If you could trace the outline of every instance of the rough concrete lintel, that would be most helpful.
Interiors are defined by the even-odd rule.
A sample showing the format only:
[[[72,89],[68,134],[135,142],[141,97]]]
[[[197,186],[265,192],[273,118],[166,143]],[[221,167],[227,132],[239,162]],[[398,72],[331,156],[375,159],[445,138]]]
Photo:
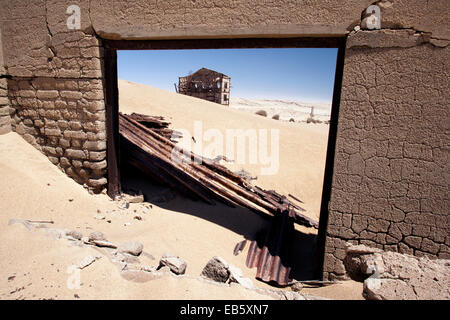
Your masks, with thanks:
[[[178,29],[167,31],[160,31],[149,28],[133,26],[114,27],[109,30],[103,30],[99,29],[93,25],[94,32],[103,39],[114,40],[160,40],[213,38],[217,39],[224,38],[269,37],[276,37],[280,38],[285,37],[343,37],[348,34],[347,27],[343,25],[336,26],[322,25],[281,25],[261,26],[249,28],[206,28],[197,27]]]
[[[382,29],[380,30],[367,31],[369,30],[352,31],[348,37],[347,44],[347,48],[356,48],[360,47],[377,48],[395,48],[393,47],[408,48],[428,43],[434,46],[443,48],[448,46],[450,40],[431,37],[431,33],[417,31],[413,29]]]

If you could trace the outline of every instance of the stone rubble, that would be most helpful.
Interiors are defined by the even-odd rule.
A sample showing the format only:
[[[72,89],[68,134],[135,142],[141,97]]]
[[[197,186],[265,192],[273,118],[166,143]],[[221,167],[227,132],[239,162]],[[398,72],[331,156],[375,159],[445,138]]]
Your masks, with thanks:
[[[446,300],[450,299],[450,260],[446,259],[438,259],[432,260],[427,257],[419,257],[371,248],[363,245],[355,246],[347,244],[347,271],[353,276],[359,277],[364,279],[364,285],[363,294],[366,299],[377,300]]]
[[[118,251],[122,253],[127,253],[135,256],[139,256],[142,253],[143,249],[143,244],[139,242],[124,242],[118,246]]]
[[[165,253],[161,258],[159,264],[159,268],[165,267],[165,266],[169,267],[172,272],[178,275],[186,274],[185,273],[187,267],[187,263],[181,259],[179,257],[169,253]]]
[[[229,264],[221,257],[216,256],[210,259],[202,271],[201,276],[205,277],[217,282],[228,283],[237,283],[247,288],[253,288],[254,286],[252,280],[243,276],[242,270],[234,266]]]
[[[88,255],[77,264],[77,266],[79,269],[83,269],[88,266],[90,265],[97,260],[101,258],[101,256],[96,256]]]

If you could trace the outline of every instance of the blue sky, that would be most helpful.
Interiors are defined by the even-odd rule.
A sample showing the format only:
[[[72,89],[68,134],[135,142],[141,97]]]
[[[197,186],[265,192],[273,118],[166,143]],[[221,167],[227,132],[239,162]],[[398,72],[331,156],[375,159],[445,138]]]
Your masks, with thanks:
[[[178,77],[186,75],[203,67],[223,73],[231,77],[231,97],[238,97],[254,99],[285,99],[309,102],[331,102],[332,98],[336,60],[337,49],[316,48],[312,49],[299,48],[287,49],[223,49],[201,50],[146,50],[140,51],[122,50],[118,51],[118,78],[149,85],[174,92],[174,83],[178,83]]]

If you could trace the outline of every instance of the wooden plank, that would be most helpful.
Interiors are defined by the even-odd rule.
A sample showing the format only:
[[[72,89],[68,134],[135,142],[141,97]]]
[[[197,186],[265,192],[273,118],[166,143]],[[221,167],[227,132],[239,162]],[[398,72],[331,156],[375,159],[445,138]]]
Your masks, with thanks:
[[[107,192],[110,197],[114,199],[119,194],[121,189],[120,182],[119,159],[119,138],[118,115],[118,100],[117,65],[117,57],[115,49],[105,49],[104,56],[104,66],[106,93],[105,98],[106,120],[107,152],[108,173],[107,171],[108,181]]]

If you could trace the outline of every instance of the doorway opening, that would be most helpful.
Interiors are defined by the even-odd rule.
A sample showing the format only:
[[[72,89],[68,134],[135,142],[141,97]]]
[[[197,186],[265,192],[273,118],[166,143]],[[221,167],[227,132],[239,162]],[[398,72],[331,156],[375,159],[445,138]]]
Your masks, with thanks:
[[[345,44],[345,38],[307,38],[259,39],[219,39],[136,41],[114,41],[104,40],[105,50],[106,109],[108,145],[108,194],[113,197],[122,190],[143,191],[146,199],[167,210],[182,212],[211,221],[242,235],[250,240],[259,238],[258,228],[265,226],[245,208],[231,210],[225,206],[213,210],[204,204],[188,204],[181,195],[182,201],[169,201],[178,194],[169,186],[143,178],[142,171],[128,164],[119,132],[119,113],[153,116],[170,123],[171,134],[180,132],[182,146],[209,159],[220,157],[219,163],[266,190],[275,190],[306,210],[305,214],[319,221],[319,229],[311,231],[296,226],[290,251],[296,254],[291,276],[295,280],[321,279],[335,147]],[[230,143],[227,130],[241,130],[245,141],[240,155],[238,143],[227,149]],[[260,145],[261,135],[265,135],[268,145]],[[315,70],[311,60],[322,64]],[[262,166],[259,160],[263,153],[265,157]],[[313,85],[322,80],[322,88]],[[311,61],[301,61],[309,56]],[[252,148],[252,140],[256,149]]]

